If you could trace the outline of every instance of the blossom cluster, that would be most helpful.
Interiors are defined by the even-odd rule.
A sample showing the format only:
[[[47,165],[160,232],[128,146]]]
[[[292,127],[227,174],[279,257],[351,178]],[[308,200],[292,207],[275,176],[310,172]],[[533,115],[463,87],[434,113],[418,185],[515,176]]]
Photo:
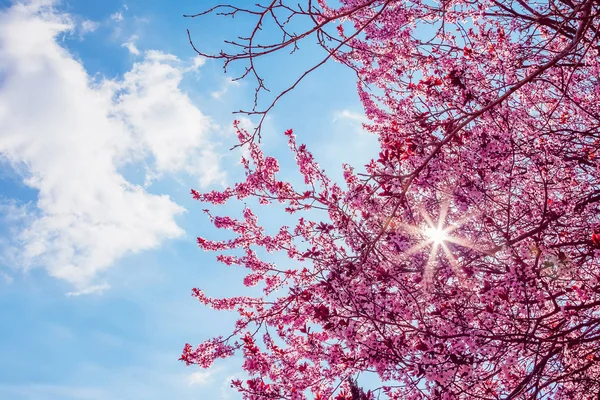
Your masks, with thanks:
[[[261,204],[281,203],[297,219],[294,227],[282,226],[275,235],[268,235],[250,208],[244,209],[242,219],[209,216],[216,227],[236,233],[235,239],[220,241],[198,238],[199,247],[209,251],[239,250],[238,255],[220,254],[220,262],[244,266],[249,272],[244,284],[263,286],[264,297],[211,299],[195,288],[194,294],[201,302],[216,309],[238,310],[239,319],[230,337],[207,340],[196,349],[186,344],[182,360],[208,368],[215,359],[241,352],[250,380],[232,382],[245,398],[368,400],[384,397],[391,399],[592,399],[600,394],[600,173],[597,156],[600,145],[600,43],[598,39],[600,6],[596,1],[501,1],[341,0],[334,5],[320,0],[313,13],[317,25],[334,24],[342,46],[335,49],[334,58],[358,71],[358,91],[370,122],[364,126],[378,138],[381,149],[359,174],[354,166],[344,165],[344,189],[327,177],[305,145],[298,145],[292,129],[284,132],[304,182],[300,186],[278,179],[278,160],[264,155],[252,135],[236,124],[240,144],[248,146],[249,159],[242,159],[246,180],[222,191],[192,194],[197,200],[218,205],[234,199],[257,198]],[[288,269],[260,259],[256,249],[286,252]],[[382,385],[365,389],[356,378],[364,371],[377,373]],[[448,237],[435,244],[425,235],[432,222],[447,230]]]

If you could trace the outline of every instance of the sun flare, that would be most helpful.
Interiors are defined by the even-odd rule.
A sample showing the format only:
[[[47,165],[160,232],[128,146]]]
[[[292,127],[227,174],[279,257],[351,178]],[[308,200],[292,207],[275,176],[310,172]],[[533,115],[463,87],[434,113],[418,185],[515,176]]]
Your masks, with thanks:
[[[434,244],[441,244],[448,239],[448,236],[446,230],[438,228],[428,227],[430,228],[425,229],[424,232]]]
[[[449,202],[442,202],[437,220],[432,219],[430,215],[424,210],[420,211],[423,218],[422,224],[416,225],[407,224],[399,222],[395,222],[392,229],[401,229],[418,239],[414,245],[404,252],[408,255],[423,251],[425,248],[430,248],[429,254],[423,274],[424,282],[430,283],[433,278],[439,256],[443,257],[447,260],[459,279],[466,278],[460,267],[461,260],[457,258],[455,253],[459,247],[467,248],[478,250],[477,246],[467,239],[456,235],[457,231],[471,216],[469,213],[461,218],[452,220],[448,220]]]

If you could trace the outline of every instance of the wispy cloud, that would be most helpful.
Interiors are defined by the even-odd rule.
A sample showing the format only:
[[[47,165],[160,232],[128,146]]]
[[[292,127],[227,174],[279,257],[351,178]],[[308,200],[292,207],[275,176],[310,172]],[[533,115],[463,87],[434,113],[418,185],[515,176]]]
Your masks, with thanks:
[[[219,100],[223,98],[229,91],[231,88],[239,86],[240,84],[239,82],[231,79],[226,79],[219,90],[211,92],[211,96],[215,99]]]
[[[85,288],[78,291],[70,292],[69,292],[65,295],[68,297],[77,297],[83,295],[88,295],[94,293],[101,293],[109,289],[110,289],[110,285],[106,283],[105,283],[98,285],[94,285],[86,287]]]
[[[97,22],[90,20],[84,20],[80,25],[80,31],[82,35],[93,32],[97,30],[100,24]]]
[[[206,60],[204,57],[200,56],[196,56],[193,60],[191,65],[186,69],[186,73],[192,71],[197,72],[201,66],[202,67],[205,64]]]
[[[343,121],[347,121],[361,123],[361,124],[367,122],[368,120],[364,114],[345,109],[340,111],[335,112],[332,122]]]
[[[136,35],[132,35],[127,41],[122,44],[122,47],[125,47],[131,54],[136,55],[140,55],[140,51],[137,47],[135,43],[138,38],[138,36]]]
[[[188,386],[204,386],[213,382],[215,377],[214,376],[219,370],[213,367],[212,369],[206,370],[197,371],[192,373],[188,376]]]
[[[113,13],[110,17],[110,19],[116,22],[120,22],[124,20],[124,19],[123,15],[121,11],[120,11]]]

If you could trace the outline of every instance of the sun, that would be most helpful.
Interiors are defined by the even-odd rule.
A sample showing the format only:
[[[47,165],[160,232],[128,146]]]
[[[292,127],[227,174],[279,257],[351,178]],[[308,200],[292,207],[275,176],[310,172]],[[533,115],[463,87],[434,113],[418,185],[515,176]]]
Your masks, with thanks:
[[[471,217],[471,214],[464,215],[462,218],[451,220],[449,218],[449,201],[443,201],[440,206],[439,214],[436,222],[425,210],[421,210],[421,215],[423,218],[423,223],[419,225],[414,225],[396,222],[394,228],[403,230],[419,240],[412,247],[405,251],[406,255],[414,254],[423,250],[429,246],[430,250],[423,274],[423,281],[427,284],[432,282],[433,277],[439,255],[445,257],[448,261],[451,267],[459,279],[465,278],[460,266],[460,262],[455,255],[456,246],[479,250],[478,247],[467,239],[456,235],[456,231]]]
[[[438,228],[433,227],[429,227],[423,230],[426,236],[428,236],[431,241],[436,244],[440,245],[444,243],[449,237],[446,230]]]
[[[481,251],[476,245],[467,239],[456,235],[456,231],[469,219],[471,218],[471,214],[464,215],[462,218],[451,220],[449,218],[449,201],[441,201],[439,214],[436,222],[424,209],[420,212],[423,219],[422,224],[415,225],[392,221],[391,217],[388,221],[392,229],[401,229],[413,237],[420,239],[411,247],[405,251],[406,256],[420,252],[426,248],[430,248],[429,255],[425,269],[425,277],[431,277],[435,268],[436,261],[439,255],[443,255],[449,262],[452,267],[458,275],[462,275],[459,266],[459,261],[453,253],[456,246],[473,249],[477,251]]]

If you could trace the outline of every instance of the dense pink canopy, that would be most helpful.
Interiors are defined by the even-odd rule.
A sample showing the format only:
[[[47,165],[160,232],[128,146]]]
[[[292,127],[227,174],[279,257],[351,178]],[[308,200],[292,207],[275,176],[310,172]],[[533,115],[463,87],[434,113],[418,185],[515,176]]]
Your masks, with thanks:
[[[299,186],[278,180],[278,160],[263,155],[254,133],[238,128],[239,141],[249,148],[245,180],[223,191],[192,195],[199,200],[216,204],[252,197],[265,204],[283,202],[288,212],[299,216],[294,227],[282,226],[276,235],[267,235],[250,208],[245,208],[241,219],[209,216],[217,227],[237,233],[236,239],[221,241],[199,238],[202,249],[221,252],[220,262],[248,267],[247,285],[263,284],[265,297],[209,298],[196,288],[193,296],[215,309],[239,311],[239,319],[231,336],[211,339],[195,347],[186,345],[181,359],[208,368],[214,360],[241,352],[249,380],[232,382],[246,399],[316,399],[359,400],[376,399],[596,399],[600,392],[600,177],[598,162],[600,139],[600,2],[588,0],[528,1],[524,0],[464,1],[351,0],[293,3],[280,0],[252,9],[221,7],[212,11],[253,15],[263,24],[267,18],[285,32],[281,43],[259,45],[250,35],[239,53],[216,55],[226,61],[249,60],[248,74],[258,77],[251,60],[288,47],[314,35],[330,57],[356,70],[360,98],[370,122],[365,127],[379,138],[381,150],[366,167],[344,165],[345,187],[340,187],[324,174],[305,145],[297,144],[292,130],[285,132],[305,184]],[[286,269],[258,258],[259,249],[287,252]],[[285,17],[310,21],[304,34],[286,33]],[[359,374],[373,370],[382,384],[364,389]],[[237,248],[239,257],[225,251]],[[318,208],[327,214],[307,212]]]

